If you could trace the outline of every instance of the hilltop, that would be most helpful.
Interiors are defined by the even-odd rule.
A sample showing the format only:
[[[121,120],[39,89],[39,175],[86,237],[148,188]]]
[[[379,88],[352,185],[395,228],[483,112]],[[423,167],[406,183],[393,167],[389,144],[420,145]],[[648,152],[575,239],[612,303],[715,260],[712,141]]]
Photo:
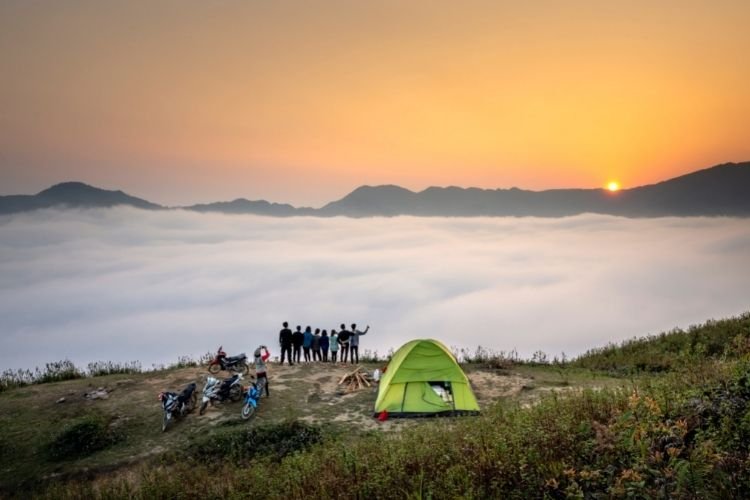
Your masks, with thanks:
[[[369,431],[398,432],[416,422],[390,420],[382,423],[371,416],[377,388],[345,393],[337,381],[352,370],[352,365],[297,364],[292,366],[269,363],[270,398],[263,398],[257,415],[248,423],[240,419],[241,403],[225,403],[209,408],[203,417],[195,412],[173,423],[166,433],[161,432],[162,410],[156,396],[163,390],[178,390],[191,382],[197,382],[199,392],[208,374],[203,366],[167,369],[153,372],[116,374],[22,387],[0,394],[0,463],[0,491],[28,485],[43,477],[77,478],[111,474],[113,470],[124,469],[185,446],[201,436],[228,429],[251,429],[258,426],[281,425],[288,421],[299,421],[324,428],[332,432],[356,435]],[[580,371],[564,377],[548,367],[523,367],[510,371],[499,371],[472,365],[467,372],[480,405],[485,408],[506,399],[528,402],[551,390],[569,390],[573,387],[598,387],[618,384],[617,379],[605,376],[593,378]],[[45,449],[62,425],[91,416],[100,417],[124,439],[110,448],[79,459],[57,461],[48,459]],[[83,395],[100,388],[108,392],[108,399],[88,400]],[[383,362],[361,365],[371,371],[387,364]]]
[[[72,497],[139,498],[192,496],[198,491],[210,498],[253,495],[260,483],[267,498],[313,498],[496,497],[677,498],[741,497],[750,485],[750,426],[750,314],[595,349],[570,362],[514,359],[483,350],[461,354],[462,363],[480,402],[480,417],[378,421],[372,418],[374,388],[343,394],[337,382],[352,367],[315,365],[270,366],[271,398],[262,400],[256,419],[246,422],[239,419],[239,404],[220,405],[201,416],[190,414],[162,434],[157,392],[200,380],[207,374],[202,366],[182,366],[154,372],[123,373],[20,387],[0,393],[0,493],[23,497],[34,491],[48,498]],[[109,390],[109,399],[91,401],[80,397],[97,386]],[[76,454],[54,454],[64,444]],[[380,362],[364,363],[368,370],[384,365]]]

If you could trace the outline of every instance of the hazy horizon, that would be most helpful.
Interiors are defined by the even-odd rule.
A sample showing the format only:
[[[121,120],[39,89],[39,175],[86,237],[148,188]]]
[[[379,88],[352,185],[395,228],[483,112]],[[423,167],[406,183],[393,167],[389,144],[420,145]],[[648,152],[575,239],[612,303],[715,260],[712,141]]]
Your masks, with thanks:
[[[517,350],[524,357],[540,349],[551,355],[572,355],[616,341],[739,314],[750,309],[749,280],[750,231],[746,219],[704,218],[629,219],[591,215],[552,219],[524,218],[428,218],[409,217],[354,219],[270,218],[248,215],[198,214],[185,211],[155,212],[123,208],[91,210],[48,210],[0,218],[0,368],[29,368],[67,357],[79,364],[99,360],[140,360],[144,366],[175,361],[178,355],[199,355],[222,345],[230,352],[250,351],[263,342],[278,354],[277,337],[281,322],[331,329],[343,322],[372,326],[361,347],[384,353],[415,337],[437,338],[448,345],[473,349],[479,345],[499,351]]]

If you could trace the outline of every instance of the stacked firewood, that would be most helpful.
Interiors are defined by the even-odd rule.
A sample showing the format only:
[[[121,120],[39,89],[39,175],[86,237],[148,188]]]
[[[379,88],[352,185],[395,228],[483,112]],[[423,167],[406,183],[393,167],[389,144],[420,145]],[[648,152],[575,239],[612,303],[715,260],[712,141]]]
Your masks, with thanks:
[[[361,367],[358,368],[342,377],[338,383],[338,385],[343,385],[344,392],[350,392],[372,386],[371,376]]]

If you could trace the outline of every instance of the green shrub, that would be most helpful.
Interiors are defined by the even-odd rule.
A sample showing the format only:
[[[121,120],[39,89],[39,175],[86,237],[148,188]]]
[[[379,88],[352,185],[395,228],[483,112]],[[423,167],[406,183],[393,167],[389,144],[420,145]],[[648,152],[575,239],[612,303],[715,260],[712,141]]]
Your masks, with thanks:
[[[678,329],[652,336],[627,340],[619,344],[611,344],[602,348],[591,349],[574,360],[570,365],[578,367],[609,372],[620,376],[638,372],[655,373],[671,371],[686,365],[691,365],[707,358],[720,359],[718,358],[737,359],[750,351],[750,311],[737,317],[716,321],[712,320],[700,325],[692,326],[686,331]]]
[[[37,367],[34,371],[28,370],[4,370],[0,376],[0,392],[11,389],[29,385],[70,380],[85,377],[84,373],[78,370],[70,360],[63,360],[55,362],[46,363],[43,370]]]
[[[280,459],[292,453],[304,450],[322,440],[322,435],[320,427],[294,420],[272,425],[255,427],[233,428],[202,436],[193,442],[188,450],[190,456],[202,461],[223,460],[228,457],[235,459],[244,460],[262,456]]]
[[[80,419],[68,425],[57,434],[47,447],[47,456],[52,460],[57,461],[83,457],[105,448],[117,442],[121,436],[110,428],[108,420],[100,416],[92,415]]]
[[[98,361],[87,364],[88,375],[93,377],[110,375],[115,374],[131,374],[142,373],[142,368],[139,361],[133,361],[126,363],[107,361]]]

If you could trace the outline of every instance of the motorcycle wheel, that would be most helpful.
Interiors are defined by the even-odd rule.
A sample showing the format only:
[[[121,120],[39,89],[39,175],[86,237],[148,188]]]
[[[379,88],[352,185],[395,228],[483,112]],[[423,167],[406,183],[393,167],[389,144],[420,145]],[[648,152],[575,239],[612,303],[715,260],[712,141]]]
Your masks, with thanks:
[[[191,396],[187,404],[187,408],[186,412],[191,412],[194,410],[197,403],[197,396],[195,392],[191,395]]]
[[[235,402],[240,400],[242,396],[242,391],[240,386],[239,385],[235,385],[230,388],[229,394],[229,398],[231,401],[235,401]]]
[[[243,407],[241,411],[241,415],[243,420],[248,420],[253,416],[254,416],[256,408],[251,404],[250,403],[246,403]]]
[[[221,370],[221,365],[217,363],[213,364],[210,364],[208,368],[209,373],[214,374],[218,374]]]
[[[208,402],[203,402],[200,407],[199,411],[199,415],[203,415],[208,405]]]
[[[248,375],[249,373],[249,365],[244,363],[243,364],[239,366],[240,370],[240,374],[241,373],[244,375]]]
[[[169,422],[170,418],[169,420],[167,413],[165,412],[163,416],[162,431],[162,432],[166,432]]]

